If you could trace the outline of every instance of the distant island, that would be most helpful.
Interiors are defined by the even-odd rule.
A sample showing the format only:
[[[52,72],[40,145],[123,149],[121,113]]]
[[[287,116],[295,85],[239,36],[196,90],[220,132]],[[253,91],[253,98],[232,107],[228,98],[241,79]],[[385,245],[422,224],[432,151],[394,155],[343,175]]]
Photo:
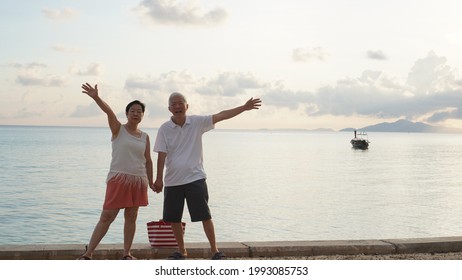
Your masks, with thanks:
[[[402,119],[392,123],[385,122],[374,125],[368,126],[361,128],[346,128],[339,131],[355,131],[353,130],[372,132],[402,132],[425,133],[462,133],[462,130],[458,129],[442,127],[433,126],[420,122],[414,122]]]

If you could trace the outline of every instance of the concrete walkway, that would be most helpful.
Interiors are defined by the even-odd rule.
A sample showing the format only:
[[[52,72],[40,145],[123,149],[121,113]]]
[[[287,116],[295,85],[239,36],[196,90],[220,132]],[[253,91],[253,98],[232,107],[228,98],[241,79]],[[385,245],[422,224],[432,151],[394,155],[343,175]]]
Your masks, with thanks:
[[[406,239],[366,240],[307,241],[284,241],[262,242],[228,242],[218,243],[218,247],[230,258],[248,258],[269,257],[274,259],[291,256],[296,257],[306,256],[341,255],[356,255],[360,254],[367,255],[402,254],[425,253],[439,253],[462,252],[462,236],[460,237],[422,238]],[[78,258],[85,250],[85,244],[65,244],[61,245],[6,245],[0,246],[0,260],[72,260]],[[176,249],[172,248],[151,248],[149,244],[134,244],[131,253],[139,259],[165,259]],[[93,255],[93,259],[106,259],[113,260],[122,258],[123,250],[123,244],[100,244]],[[211,256],[208,243],[187,243],[188,257],[195,259],[207,259]]]

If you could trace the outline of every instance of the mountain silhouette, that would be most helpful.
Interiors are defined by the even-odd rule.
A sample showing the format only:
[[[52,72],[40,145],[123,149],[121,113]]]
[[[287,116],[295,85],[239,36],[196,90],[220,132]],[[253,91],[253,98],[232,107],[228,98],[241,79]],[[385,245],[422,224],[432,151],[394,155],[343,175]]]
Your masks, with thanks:
[[[462,133],[461,130],[443,127],[432,126],[421,122],[414,122],[403,119],[401,119],[393,123],[385,122],[374,125],[368,126],[361,128],[345,128],[340,131],[352,131],[354,130],[372,132],[403,132],[426,133]]]

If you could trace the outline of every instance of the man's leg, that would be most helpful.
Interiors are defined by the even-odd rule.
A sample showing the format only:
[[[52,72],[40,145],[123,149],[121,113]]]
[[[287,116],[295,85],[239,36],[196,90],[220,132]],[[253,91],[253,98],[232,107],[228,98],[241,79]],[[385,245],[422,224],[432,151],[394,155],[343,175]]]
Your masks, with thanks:
[[[178,247],[179,251],[182,255],[186,257],[187,255],[187,251],[185,247],[184,240],[184,236],[181,222],[179,223],[171,223],[174,236],[178,244]]]
[[[219,252],[216,244],[215,233],[214,229],[214,225],[212,219],[210,219],[202,222],[203,224],[204,231],[210,244],[210,246],[212,254]]]
[[[163,220],[171,223],[173,233],[178,245],[178,252],[185,257],[187,256],[187,251],[185,247],[184,239],[184,235],[181,221],[183,213],[185,192],[185,186],[177,186],[173,187],[166,187],[164,190]]]

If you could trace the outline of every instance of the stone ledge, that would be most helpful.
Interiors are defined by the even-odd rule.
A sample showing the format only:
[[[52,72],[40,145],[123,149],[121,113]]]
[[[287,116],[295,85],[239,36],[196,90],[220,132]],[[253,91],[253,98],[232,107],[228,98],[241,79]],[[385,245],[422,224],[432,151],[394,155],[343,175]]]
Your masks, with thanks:
[[[462,252],[462,237],[439,237],[437,238],[420,238],[398,239],[388,239],[383,241],[387,242],[396,246],[396,254],[421,253],[437,253]]]
[[[249,242],[245,243],[250,249],[250,257],[271,257],[294,256],[306,256],[329,255],[350,255],[363,254],[367,255],[376,254],[391,254],[395,253],[395,247],[391,244],[378,240],[347,240],[345,241],[340,240],[336,241],[309,241],[287,242]]]
[[[293,256],[293,257],[331,255],[375,255],[421,253],[439,253],[462,252],[462,237],[439,237],[435,238],[420,238],[373,240],[293,241],[247,242],[223,242],[217,244],[221,251],[231,258],[251,258],[266,257],[273,258]],[[70,260],[78,258],[85,250],[85,244],[45,244],[41,245],[6,245],[0,246],[0,260]],[[176,248],[151,248],[149,244],[133,244],[132,250],[133,255],[140,259],[166,259]],[[103,259],[121,259],[123,252],[123,244],[100,244],[95,251],[93,256],[94,260]],[[208,243],[187,243],[188,255],[190,259],[209,259],[211,255]]]

